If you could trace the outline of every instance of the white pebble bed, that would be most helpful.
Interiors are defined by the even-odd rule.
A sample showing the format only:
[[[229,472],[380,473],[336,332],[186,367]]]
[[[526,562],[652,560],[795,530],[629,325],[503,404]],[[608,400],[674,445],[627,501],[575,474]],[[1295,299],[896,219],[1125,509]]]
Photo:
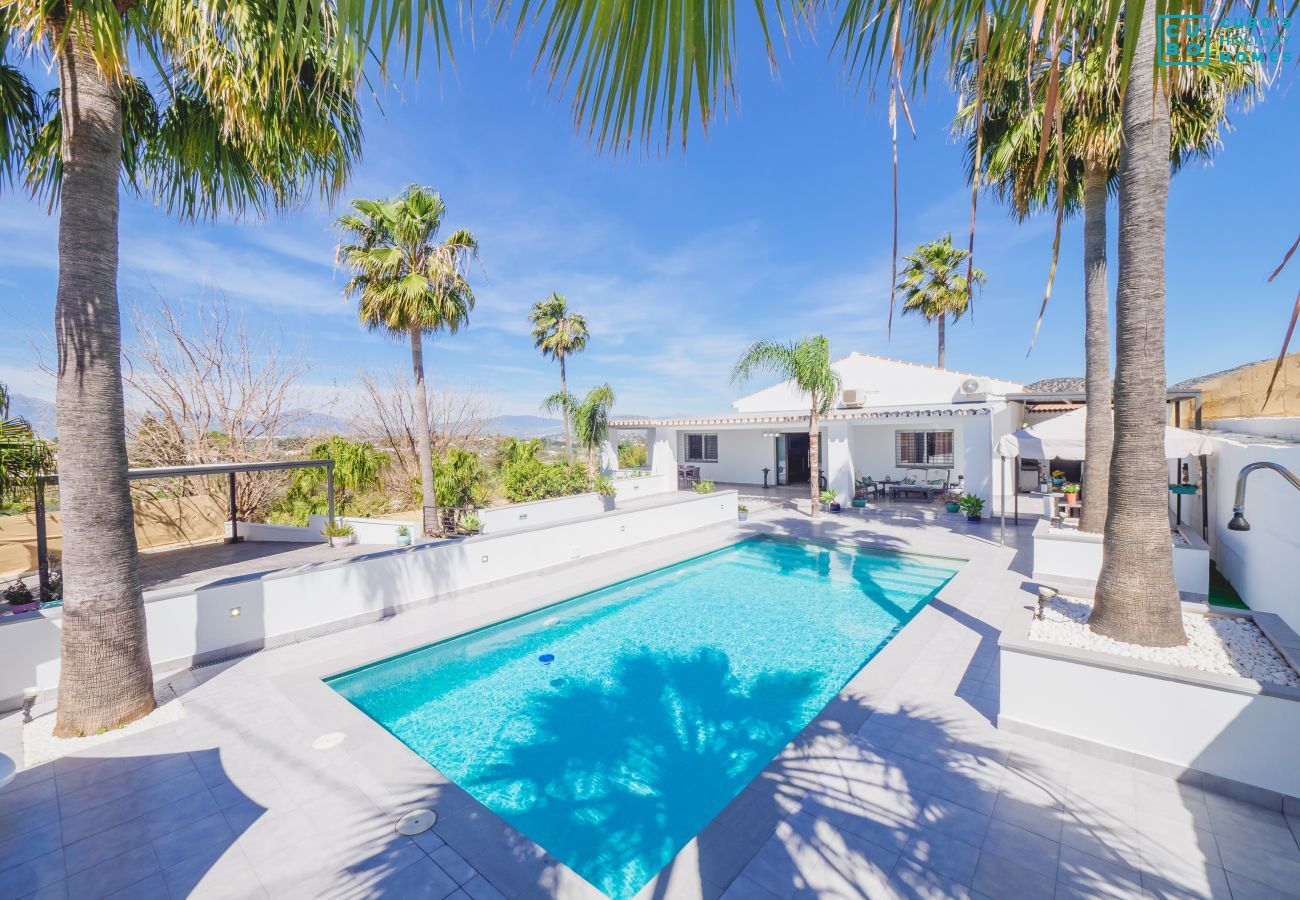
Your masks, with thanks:
[[[22,728],[24,761],[24,767],[29,768],[81,751],[98,747],[116,740],[121,737],[179,721],[185,716],[185,709],[170,687],[156,690],[157,707],[149,714],[121,728],[79,738],[57,738],[52,734],[57,716],[52,709],[47,713],[36,717]]]
[[[1189,669],[1256,680],[1261,682],[1300,687],[1300,675],[1287,662],[1253,622],[1233,617],[1183,613],[1183,621],[1189,643],[1178,647],[1154,648],[1122,642],[1093,633],[1086,625],[1092,606],[1090,601],[1056,596],[1043,605],[1042,618],[1033,620],[1028,634],[1031,639]]]

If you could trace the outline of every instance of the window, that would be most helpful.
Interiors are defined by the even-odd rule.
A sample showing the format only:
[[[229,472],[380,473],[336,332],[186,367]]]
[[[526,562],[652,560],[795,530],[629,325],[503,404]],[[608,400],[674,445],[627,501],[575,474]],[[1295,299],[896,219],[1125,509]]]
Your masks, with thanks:
[[[688,433],[685,437],[685,455],[687,463],[718,463],[718,434],[710,434]]]
[[[955,466],[953,431],[911,431],[897,430],[896,435],[896,465],[901,466],[911,466],[945,468]]]

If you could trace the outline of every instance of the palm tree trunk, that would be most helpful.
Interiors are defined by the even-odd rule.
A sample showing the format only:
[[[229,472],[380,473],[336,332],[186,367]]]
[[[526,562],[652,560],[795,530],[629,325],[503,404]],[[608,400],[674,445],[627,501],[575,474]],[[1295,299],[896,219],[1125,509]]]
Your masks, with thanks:
[[[945,364],[945,315],[941,312],[938,317],[938,349],[937,364],[940,369],[944,368]]]
[[[59,220],[59,274],[56,305],[58,466],[64,535],[63,570],[66,585],[61,634],[61,667],[55,735],[65,737],[85,735],[120,726],[149,713],[155,705],[129,484],[120,360],[121,332],[117,290],[121,107],[119,87],[103,79],[75,31],[58,53],[63,171]]]
[[[810,410],[809,451],[809,456],[811,495],[811,518],[816,521],[820,515],[819,455],[819,429],[818,414],[815,407]]]
[[[411,331],[411,344],[412,362],[416,391],[416,407],[417,451],[421,477],[422,503],[427,506],[437,505],[434,484],[427,391],[423,359],[421,330],[414,327]]]
[[[1153,83],[1155,39],[1155,6],[1145,3],[1122,111],[1124,141],[1120,174],[1119,267],[1117,293],[1116,368],[1114,390],[1114,450],[1111,464],[1109,506],[1103,544],[1103,559],[1090,626],[1095,632],[1123,641],[1152,646],[1173,646],[1186,642],[1177,587],[1174,579],[1168,511],[1164,429],[1166,423],[1165,348],[1165,233],[1169,172],[1170,125],[1166,97]]]
[[[572,433],[570,417],[566,409],[563,414],[567,460],[573,462],[574,457],[572,439]],[[559,358],[561,373],[562,396],[567,397],[567,383],[564,357],[560,354]]]
[[[1109,474],[1114,434],[1109,349],[1107,265],[1106,253],[1107,231],[1106,209],[1107,199],[1107,174],[1105,165],[1090,159],[1084,166],[1084,236],[1086,395],[1087,415],[1083,477],[1085,495],[1080,524],[1081,531],[1096,533],[1103,532],[1109,505]]]

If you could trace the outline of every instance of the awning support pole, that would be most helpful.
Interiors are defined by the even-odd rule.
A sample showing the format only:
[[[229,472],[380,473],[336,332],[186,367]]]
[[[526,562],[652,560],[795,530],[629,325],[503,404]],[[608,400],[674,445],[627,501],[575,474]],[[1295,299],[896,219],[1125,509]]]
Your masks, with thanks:
[[[1001,471],[1002,477],[1000,511],[1000,546],[1005,546],[1005,508],[1006,486],[1006,458],[1001,456]]]
[[[231,526],[231,535],[226,539],[225,543],[230,544],[241,542],[242,540],[238,533],[236,487],[236,476],[233,471],[228,473],[229,507],[229,514]]]

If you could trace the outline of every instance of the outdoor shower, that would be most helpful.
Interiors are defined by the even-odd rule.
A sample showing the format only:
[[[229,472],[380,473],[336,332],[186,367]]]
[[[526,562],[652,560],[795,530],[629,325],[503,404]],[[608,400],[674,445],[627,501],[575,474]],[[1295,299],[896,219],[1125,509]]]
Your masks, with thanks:
[[[1268,462],[1256,462],[1244,466],[1240,471],[1237,478],[1232,518],[1227,526],[1229,530],[1246,532],[1250,530],[1251,526],[1244,516],[1246,483],[1248,475],[1254,470],[1263,469],[1273,470],[1283,477],[1296,489],[1300,491],[1300,478],[1286,468],[1276,463]]]

